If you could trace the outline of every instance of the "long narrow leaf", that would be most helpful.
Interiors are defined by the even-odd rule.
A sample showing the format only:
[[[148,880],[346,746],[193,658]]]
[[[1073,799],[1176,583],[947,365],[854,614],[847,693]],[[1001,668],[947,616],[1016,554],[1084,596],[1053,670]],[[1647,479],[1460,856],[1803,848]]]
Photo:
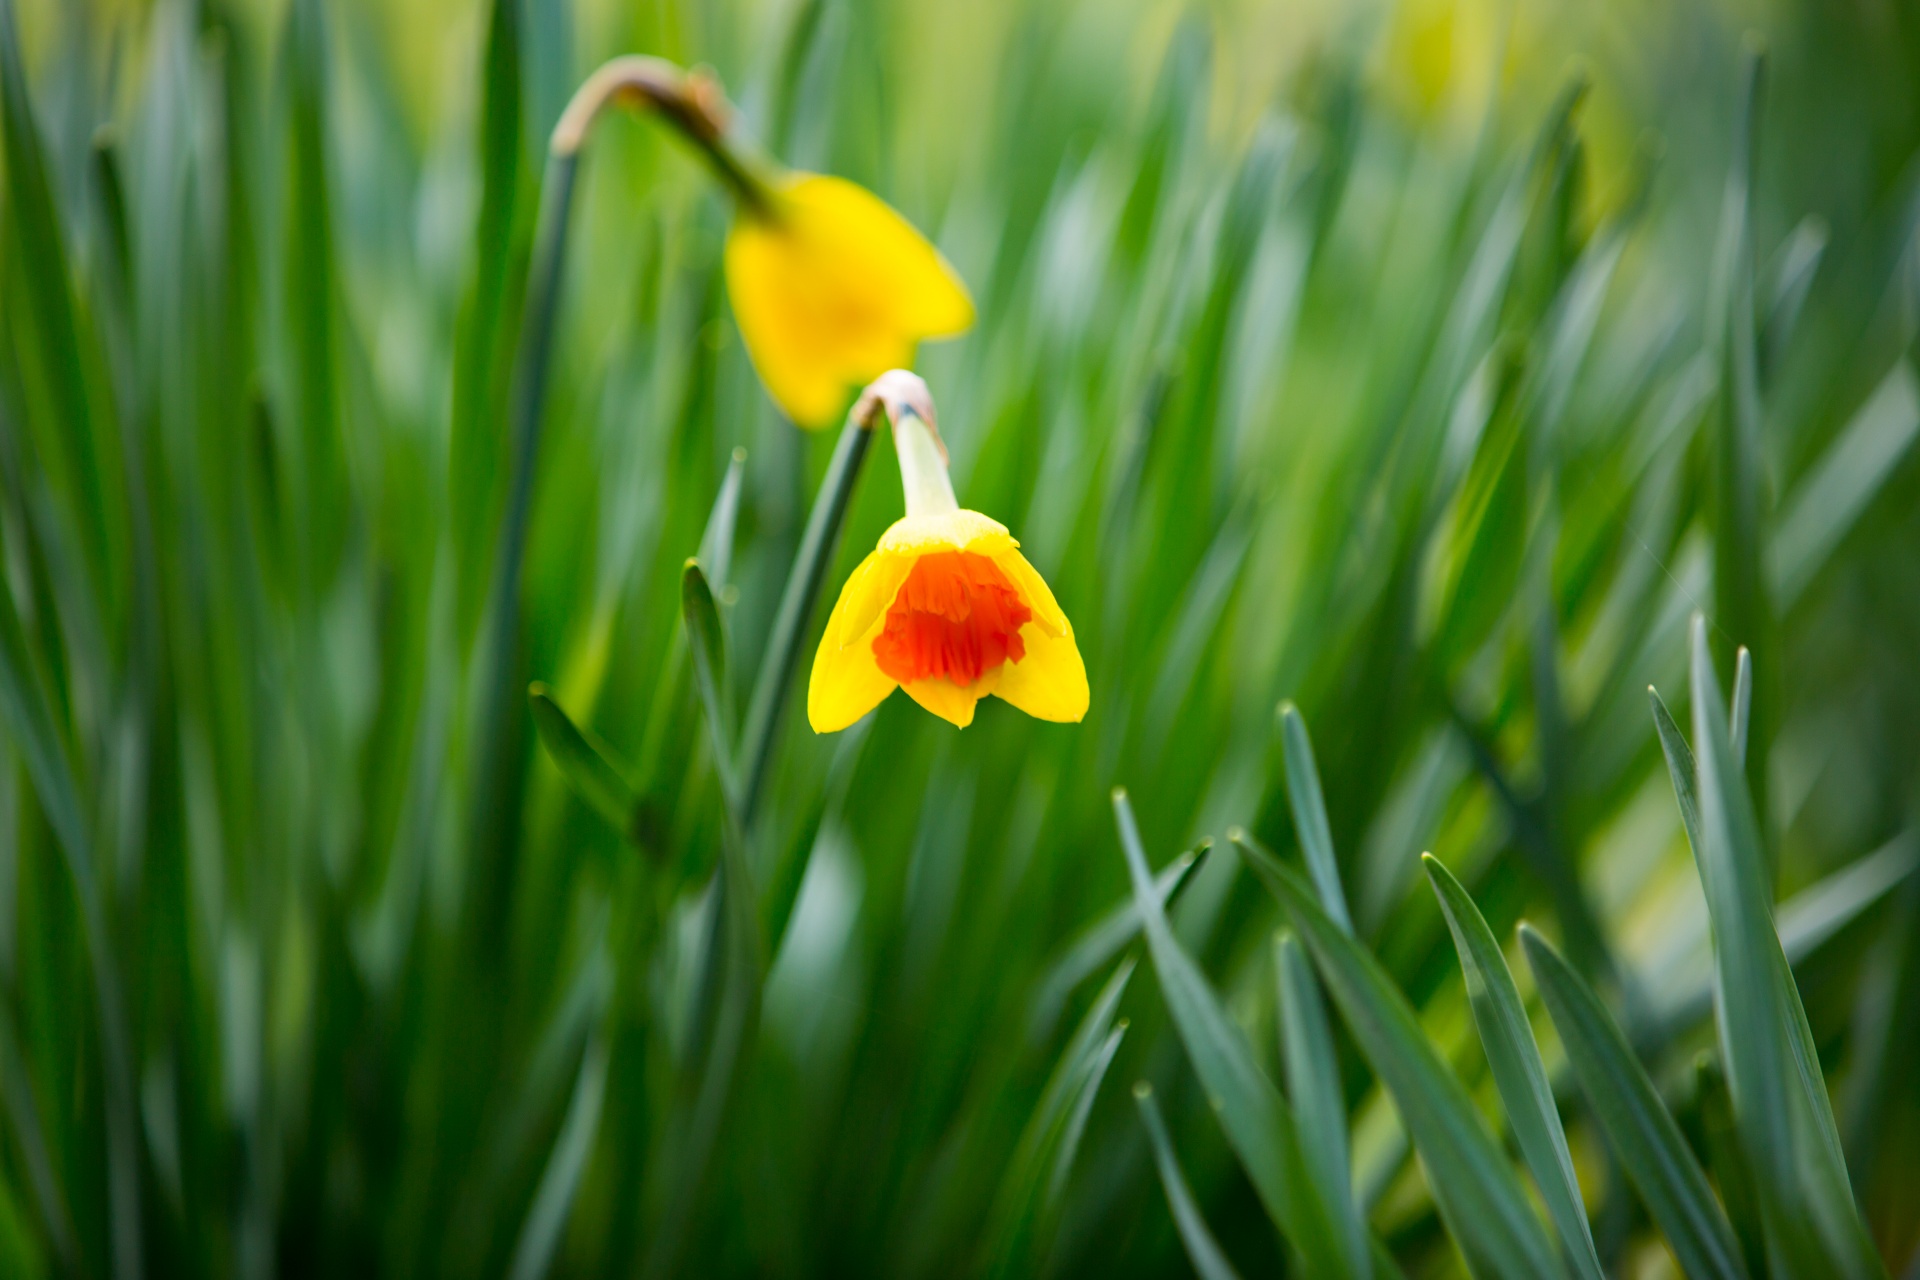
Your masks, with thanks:
[[[1028,1020],[1029,1040],[1037,1043],[1048,1036],[1072,992],[1090,976],[1108,964],[1140,934],[1140,916],[1130,892],[1127,898],[1080,933],[1046,972],[1037,985]],[[1205,859],[1212,845],[1206,841],[1195,849],[1179,855],[1155,876],[1155,890],[1165,910],[1170,910]]]
[[[1165,1126],[1153,1097],[1151,1085],[1141,1081],[1135,1085],[1133,1093],[1153,1150],[1157,1170],[1181,1241],[1200,1280],[1239,1280],[1238,1274],[1216,1242],[1188,1187]]]
[[[1769,491],[1765,483],[1756,323],[1753,198],[1766,54],[1759,46],[1747,47],[1740,104],[1714,262],[1710,304],[1720,375],[1720,393],[1712,440],[1715,494],[1713,534],[1715,618],[1722,633],[1757,648],[1765,669],[1757,671],[1757,731],[1763,757],[1772,727],[1768,681],[1776,656],[1773,646],[1771,592],[1763,564]],[[1764,803],[1765,775],[1763,758],[1747,767],[1750,791]]]
[[[1739,1136],[1724,1075],[1714,1054],[1705,1050],[1696,1057],[1694,1076],[1697,1102],[1708,1170],[1713,1176],[1749,1273],[1764,1276],[1768,1273],[1764,1223],[1751,1168],[1740,1147]]]
[[[1685,1271],[1694,1280],[1743,1280],[1747,1275],[1731,1228],[1695,1158],[1616,1024],[1584,981],[1537,932],[1522,923],[1519,933],[1537,986],[1566,1049],[1568,1059],[1601,1128]]]
[[[1781,903],[1776,920],[1782,950],[1791,966],[1798,966],[1823,945],[1863,917],[1920,867],[1920,832],[1909,830]],[[1663,1044],[1696,1024],[1712,1011],[1713,995],[1709,979],[1686,984],[1663,999],[1648,1037],[1638,1041],[1643,1053],[1653,1044]],[[1677,749],[1687,750],[1683,741]]]
[[[1304,720],[1291,701],[1282,703],[1280,710],[1284,748],[1287,786],[1296,830],[1309,871],[1328,914],[1350,933],[1352,927],[1343,892],[1317,766]]]
[[[1554,1251],[1513,1170],[1480,1117],[1462,1083],[1441,1060],[1403,996],[1381,965],[1319,906],[1310,887],[1294,871],[1253,847],[1246,847],[1249,864],[1287,912],[1305,940],[1351,1032],[1396,1102],[1426,1167],[1427,1180],[1450,1231],[1476,1275],[1535,1278],[1560,1274]]]
[[[1858,1216],[1823,1079],[1794,981],[1773,924],[1770,882],[1754,812],[1727,729],[1729,717],[1714,673],[1703,618],[1695,615],[1691,639],[1691,692],[1697,775],[1700,843],[1694,848],[1714,930],[1720,1038],[1737,1124],[1758,1177],[1770,1234],[1797,1270],[1869,1278],[1885,1270]]]
[[[511,1280],[539,1280],[549,1272],[596,1138],[607,1076],[607,1051],[596,1037],[587,1047],[581,1063],[573,1095],[515,1249],[510,1274]]]
[[[1735,677],[1730,700],[1729,723],[1730,742],[1734,759],[1744,766],[1747,753],[1747,741],[1751,720],[1753,685],[1753,671],[1751,653],[1744,645],[1736,651]]]
[[[115,581],[124,527],[119,523],[126,506],[112,482],[111,436],[98,421],[103,407],[90,392],[81,315],[72,283],[70,255],[50,166],[30,95],[12,0],[0,0],[0,143],[4,143],[5,214],[0,223],[12,270],[19,273],[27,306],[10,320],[26,343],[22,355],[36,362],[45,397],[44,411],[33,415],[36,442],[58,469],[79,532],[90,585],[97,592],[107,591]]]
[[[1304,1158],[1293,1118],[1278,1092],[1257,1065],[1242,1031],[1230,1020],[1202,974],[1174,936],[1159,902],[1124,790],[1115,789],[1113,801],[1120,837],[1150,952],[1166,1004],[1191,1062],[1233,1147],[1270,1217],[1305,1261],[1310,1274],[1332,1276],[1365,1275],[1366,1258],[1354,1255]]]
[[[526,283],[525,151],[522,141],[521,35],[522,5],[514,0],[491,0],[485,45],[476,143],[481,183],[475,223],[471,274],[458,318],[453,358],[449,435],[447,512],[457,568],[456,611],[460,635],[466,635],[480,613],[498,505],[497,487],[505,450],[502,407],[509,400],[514,325]]]
[[[545,685],[535,681],[528,690],[534,724],[541,741],[566,783],[599,815],[629,839],[635,838],[635,821],[641,799],[620,768],[613,763],[608,746],[575,724],[559,705]]]
[[[738,792],[732,768],[732,732],[726,694],[727,669],[724,638],[714,596],[697,559],[686,560],[682,576],[682,607],[697,688],[707,723],[716,767],[728,804],[738,810]]]
[[[850,420],[843,429],[811,511],[774,620],[751,695],[741,735],[739,767],[741,824],[750,826],[761,797],[782,710],[796,668],[800,647],[830,562],[874,431]]]
[[[1059,1056],[1003,1175],[989,1220],[986,1257],[990,1274],[1016,1275],[1027,1262],[1035,1217],[1041,1208],[1042,1180],[1055,1164],[1075,1101],[1114,1030],[1114,1013],[1135,969],[1129,958],[1120,962],[1103,986]]]
[[[1088,1065],[1065,1121],[1045,1189],[1042,1208],[1050,1215],[1058,1209],[1095,1100],[1129,1025],[1124,1018],[1112,1027]]]
[[[723,591],[728,584],[738,519],[746,458],[746,449],[735,447],[702,535],[698,558],[711,585]]]
[[[1907,454],[1920,430],[1920,383],[1909,360],[1901,358],[1789,498],[1769,548],[1769,578],[1783,610],[1795,603]]]
[[[86,955],[96,1001],[105,1087],[109,1210],[113,1272],[121,1280],[139,1280],[143,1270],[140,1243],[142,1219],[132,1060],[125,1002],[102,895],[93,837],[82,813],[79,788],[45,687],[36,680],[12,592],[0,589],[0,719],[22,753],[36,794],[71,874],[85,935]],[[10,13],[0,12],[0,42],[11,42]]]
[[[1514,980],[1492,932],[1471,897],[1446,868],[1430,854],[1422,854],[1425,870],[1445,917],[1459,957],[1476,1026],[1518,1144],[1560,1236],[1563,1253],[1576,1275],[1595,1280],[1602,1276],[1576,1175],[1551,1087]]]
[[[1354,1256],[1366,1253],[1366,1230],[1352,1195],[1347,1112],[1335,1050],[1319,986],[1297,937],[1286,931],[1275,939],[1274,952],[1282,1035],[1281,1048],[1289,1101],[1297,1120],[1303,1155]]]

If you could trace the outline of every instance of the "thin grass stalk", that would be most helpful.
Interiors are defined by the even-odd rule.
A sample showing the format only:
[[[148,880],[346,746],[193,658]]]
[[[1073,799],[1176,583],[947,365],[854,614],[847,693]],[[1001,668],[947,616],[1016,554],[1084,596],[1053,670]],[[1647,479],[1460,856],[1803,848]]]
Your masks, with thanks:
[[[695,1209],[735,1091],[738,1068],[757,1034],[763,970],[758,904],[745,856],[752,818],[771,758],[775,733],[811,615],[837,544],[854,487],[872,439],[871,414],[854,414],[844,428],[815,501],[773,624],[742,735],[737,768],[727,770],[727,733],[714,698],[704,702],[712,747],[721,772],[727,811],[721,865],[715,872],[712,934],[701,961],[696,1064],[701,1081],[681,1150],[673,1192],[642,1271],[648,1276],[672,1274],[680,1260]],[[698,576],[698,566],[689,564],[687,573]]]
[[[500,808],[510,791],[507,776],[514,737],[510,718],[522,703],[514,677],[521,599],[521,586],[544,404],[578,161],[577,152],[556,149],[550,153],[539,215],[514,387],[509,492],[499,536],[480,661],[479,708],[475,723],[472,786],[472,840],[497,861],[497,849],[509,838]],[[482,920],[490,920],[505,897],[498,875],[483,880]]]
[[[740,822],[743,830],[751,830],[763,789],[781,713],[815,603],[838,542],[840,531],[873,434],[870,424],[850,418],[840,436],[814,504],[777,611],[751,697],[740,743]]]
[[[53,835],[63,852],[74,887],[97,1004],[104,1087],[111,1256],[115,1280],[139,1280],[143,1273],[139,1153],[127,1012],[90,835],[78,798],[80,794],[43,691],[33,681],[17,617],[9,597],[0,608],[0,709],[18,742]]]

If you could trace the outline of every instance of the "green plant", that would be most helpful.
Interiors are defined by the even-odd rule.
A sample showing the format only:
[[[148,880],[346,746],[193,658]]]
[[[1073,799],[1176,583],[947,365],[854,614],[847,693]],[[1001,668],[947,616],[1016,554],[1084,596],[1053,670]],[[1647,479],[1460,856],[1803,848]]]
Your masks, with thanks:
[[[1920,693],[1920,391],[1912,367],[1913,29],[1906,10],[1768,9],[1770,91],[1717,6],[1516,6],[1507,49],[1479,0],[1370,9],[817,1],[0,2],[0,1275],[1164,1275],[1193,1246],[1209,1272],[1409,1275],[1681,1265],[1710,1275],[1870,1267],[1859,1229],[1896,1274],[1918,1248],[1920,890],[1910,835]],[[1082,725],[1041,725],[990,701],[961,733],[894,700],[837,738],[812,736],[778,673],[817,642],[821,608],[899,511],[892,450],[794,430],[761,390],[731,317],[722,263],[731,197],[666,130],[611,113],[565,175],[547,170],[550,131],[588,68],[635,50],[714,69],[768,156],[872,187],[941,245],[979,307],[970,335],[923,352],[961,500],[1006,522],[1074,622],[1092,697]],[[1738,729],[1699,696],[1751,644]],[[1647,685],[1691,691],[1677,731],[1646,732]],[[1114,858],[1113,786],[1130,787],[1139,842]]]

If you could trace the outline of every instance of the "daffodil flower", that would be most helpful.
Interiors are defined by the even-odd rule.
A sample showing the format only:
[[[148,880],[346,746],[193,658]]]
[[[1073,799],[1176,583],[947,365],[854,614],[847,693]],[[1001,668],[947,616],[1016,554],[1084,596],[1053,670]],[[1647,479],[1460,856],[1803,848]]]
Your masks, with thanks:
[[[983,514],[958,507],[925,382],[905,370],[892,370],[867,389],[854,409],[856,420],[870,422],[881,407],[892,422],[907,510],[850,576],[826,625],[809,684],[808,715],[816,733],[848,728],[899,687],[922,707],[962,728],[971,723],[978,700],[994,694],[1037,718],[1077,723],[1089,708],[1089,687],[1071,624],[1006,527]]]
[[[975,309],[963,282],[935,248],[905,219],[866,189],[838,177],[794,172],[768,182],[762,200],[742,201],[726,244],[725,273],[735,318],[754,366],[773,399],[802,427],[824,426],[839,416],[851,391],[895,367],[911,365],[920,340],[954,336],[972,326]]]
[[[726,243],[724,264],[729,296],[749,356],[771,396],[797,425],[823,427],[838,417],[850,392],[892,369],[912,364],[919,341],[955,336],[971,327],[975,314],[970,294],[955,271],[914,227],[875,195],[843,178],[783,170],[731,132],[732,111],[718,82],[705,70],[686,71],[663,59],[628,54],[605,63],[577,91],[554,130],[552,153],[571,162],[604,105],[616,101],[642,105],[671,125],[700,150],[737,197],[737,212]]]

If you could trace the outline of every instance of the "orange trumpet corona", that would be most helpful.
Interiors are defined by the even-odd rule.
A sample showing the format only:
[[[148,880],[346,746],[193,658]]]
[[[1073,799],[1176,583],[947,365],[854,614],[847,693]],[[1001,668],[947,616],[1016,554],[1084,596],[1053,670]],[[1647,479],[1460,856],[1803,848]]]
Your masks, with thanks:
[[[887,613],[883,631],[873,642],[874,656],[881,671],[902,685],[929,679],[943,679],[961,687],[975,685],[985,672],[1026,657],[1020,629],[1033,615],[1005,574],[988,557],[965,551],[944,551],[921,556],[914,564]]]
[[[870,385],[855,412],[857,422],[869,422],[873,402],[884,406],[892,422],[907,515],[892,526],[847,581],[827,623],[809,681],[808,718],[816,732],[833,732],[853,724],[898,688],[924,708],[962,728],[971,723],[979,700],[993,695],[1040,719],[1071,722],[1082,720],[1090,705],[1086,673],[1069,620],[1005,527],[983,515],[957,506],[924,381],[897,369]]]

